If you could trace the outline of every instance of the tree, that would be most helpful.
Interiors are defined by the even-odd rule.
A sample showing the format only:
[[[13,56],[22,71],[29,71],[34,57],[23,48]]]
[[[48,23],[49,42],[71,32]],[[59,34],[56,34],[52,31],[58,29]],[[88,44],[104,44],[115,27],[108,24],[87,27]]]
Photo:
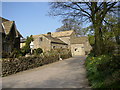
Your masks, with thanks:
[[[120,25],[120,21],[117,21],[120,19],[119,15],[118,17],[116,16],[110,15],[106,15],[108,16],[104,19],[106,19],[106,23],[105,26],[109,28],[107,28],[110,32],[111,30],[114,34],[115,40],[116,38],[116,43],[120,45],[120,37],[119,39],[120,33],[120,29],[119,31]]]
[[[76,20],[69,18],[71,19],[63,19],[62,22],[63,26],[62,26],[56,30],[57,32],[62,31],[75,30],[80,30],[80,23],[78,21],[74,21]]]
[[[26,41],[25,40],[25,45],[21,50],[24,55],[28,53],[30,53],[31,49],[30,50],[30,45],[31,41],[33,41],[34,40],[32,36],[31,34],[30,38],[28,35]]]
[[[75,31],[77,35],[86,35],[87,31],[87,29],[86,28],[82,28],[81,25],[80,21],[72,19],[73,18],[68,18],[70,19],[64,19],[62,20],[62,24],[63,24],[60,28],[56,29],[56,32],[65,31],[74,30]]]
[[[110,52],[110,50],[113,54],[114,52],[114,50],[119,51],[120,44],[120,40],[119,35],[120,37],[120,32],[119,28],[120,26],[118,20],[119,17],[118,17],[111,15],[107,15],[105,18],[106,22],[102,27],[104,33],[103,34],[104,48],[105,51],[103,52]]]
[[[102,39],[102,31],[101,26],[102,28],[102,24],[105,20],[105,17],[108,12],[115,12],[116,9],[118,4],[116,3],[118,2],[72,2],[68,1],[70,2],[54,2],[50,3],[51,8],[50,15],[55,16],[73,17],[74,19],[78,19],[78,20],[80,19],[84,21],[90,21],[92,24],[94,30],[95,36],[95,47],[94,49],[96,56],[99,55],[103,54],[102,53],[103,40]]]
[[[63,19],[62,22],[63,26],[59,27],[61,28],[56,29],[57,32],[64,31],[74,30],[79,36],[80,33],[79,32],[81,29],[80,23],[78,21],[71,18],[67,19],[69,18],[65,19]]]

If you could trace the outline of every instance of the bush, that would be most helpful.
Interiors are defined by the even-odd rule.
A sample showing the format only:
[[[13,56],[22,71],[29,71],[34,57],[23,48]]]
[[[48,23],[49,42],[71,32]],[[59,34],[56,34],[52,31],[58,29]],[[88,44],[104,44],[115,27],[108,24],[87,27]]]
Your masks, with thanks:
[[[119,68],[120,64],[118,60],[118,57],[114,57],[111,55],[102,55],[97,57],[93,57],[91,53],[87,58],[85,63],[87,71],[87,75],[90,82],[90,85],[94,88],[113,88],[120,87],[118,84],[119,81],[120,83],[120,77],[119,79],[120,75],[120,70]]]
[[[11,52],[13,53],[10,53],[9,57],[12,58],[19,58],[17,57],[22,56],[22,52],[19,50],[15,49]]]
[[[44,52],[43,51],[41,48],[40,48],[38,48],[34,50],[34,54],[38,55]]]
[[[9,53],[2,51],[2,58],[8,58],[9,57]]]

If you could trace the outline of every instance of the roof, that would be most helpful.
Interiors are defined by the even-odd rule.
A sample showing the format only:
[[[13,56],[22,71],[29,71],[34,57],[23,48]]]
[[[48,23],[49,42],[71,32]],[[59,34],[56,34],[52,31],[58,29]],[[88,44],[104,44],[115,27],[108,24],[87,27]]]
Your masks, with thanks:
[[[70,30],[68,31],[56,32],[51,33],[52,36],[55,37],[59,37],[70,36],[74,31],[75,30]]]
[[[0,17],[0,23],[5,22],[10,20]]]
[[[42,36],[44,36],[50,40],[52,44],[53,43],[63,44],[68,45],[66,43],[61,40],[57,38],[45,35]]]
[[[56,32],[52,32],[51,35],[53,37],[61,37],[70,36],[74,31],[75,30],[70,30],[68,31]],[[33,35],[34,37],[38,37],[40,35]],[[46,35],[48,34],[44,34],[42,35]]]
[[[7,36],[11,30],[12,26],[15,25],[14,21],[10,21],[1,17],[0,18],[1,19],[3,20],[1,24],[0,22],[0,24],[2,28],[2,30],[0,32],[5,33]],[[17,37],[22,37],[22,36],[19,31],[15,28],[16,36]]]
[[[88,39],[88,37],[86,36],[81,36],[83,37],[78,37],[71,39],[71,44],[84,44]]]
[[[2,23],[4,26],[3,27],[5,31],[6,34],[10,34],[9,33],[12,27],[13,23],[13,21],[7,21]]]
[[[22,37],[23,39],[23,37],[17,29],[16,31],[17,37]]]

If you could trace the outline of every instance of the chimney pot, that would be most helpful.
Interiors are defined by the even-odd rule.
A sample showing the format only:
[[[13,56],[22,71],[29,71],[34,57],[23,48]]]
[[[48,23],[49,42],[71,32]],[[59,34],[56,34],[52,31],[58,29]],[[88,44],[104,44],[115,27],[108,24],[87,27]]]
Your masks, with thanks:
[[[51,32],[49,32],[48,31],[47,36],[51,36]]]

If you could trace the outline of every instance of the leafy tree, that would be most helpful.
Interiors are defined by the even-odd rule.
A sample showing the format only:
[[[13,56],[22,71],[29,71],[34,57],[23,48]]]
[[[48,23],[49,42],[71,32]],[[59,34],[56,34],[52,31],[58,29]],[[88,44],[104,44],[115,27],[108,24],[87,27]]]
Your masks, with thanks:
[[[120,37],[119,39],[120,33],[118,21],[118,17],[112,16],[113,15],[108,15],[104,18],[106,19],[106,23],[102,26],[103,32],[103,38],[104,44],[103,42],[104,46],[104,50],[106,50],[103,52],[108,52],[109,53],[110,52],[115,53],[113,52],[114,50],[114,49],[118,51],[120,50],[116,47],[119,47],[120,45]]]
[[[94,35],[88,35],[89,39],[89,41],[90,45],[94,47],[95,43],[95,40]]]
[[[28,35],[26,41],[25,40],[25,45],[21,50],[23,54],[24,55],[28,53],[30,53],[31,49],[30,48],[30,44],[32,40],[33,42],[33,38],[31,34],[30,38]]]
[[[118,5],[118,3],[116,2],[74,2],[68,1],[70,2],[54,2],[50,3],[51,8],[50,15],[57,16],[72,17],[75,19],[79,19],[78,20],[80,19],[84,21],[90,21],[92,24],[95,35],[95,49],[94,49],[96,56],[99,55],[103,54],[102,53],[103,42],[102,35],[102,25],[105,20],[105,17],[108,12],[114,12],[118,9],[115,9],[119,7],[117,7]]]
[[[106,23],[105,26],[109,28],[106,29],[112,32],[113,32],[114,36],[116,40],[116,43],[120,45],[120,37],[119,39],[120,33],[120,29],[119,31],[120,25],[120,21],[117,20],[120,20],[120,19],[119,15],[118,17],[111,15],[106,15],[108,16],[104,19],[106,19]]]

